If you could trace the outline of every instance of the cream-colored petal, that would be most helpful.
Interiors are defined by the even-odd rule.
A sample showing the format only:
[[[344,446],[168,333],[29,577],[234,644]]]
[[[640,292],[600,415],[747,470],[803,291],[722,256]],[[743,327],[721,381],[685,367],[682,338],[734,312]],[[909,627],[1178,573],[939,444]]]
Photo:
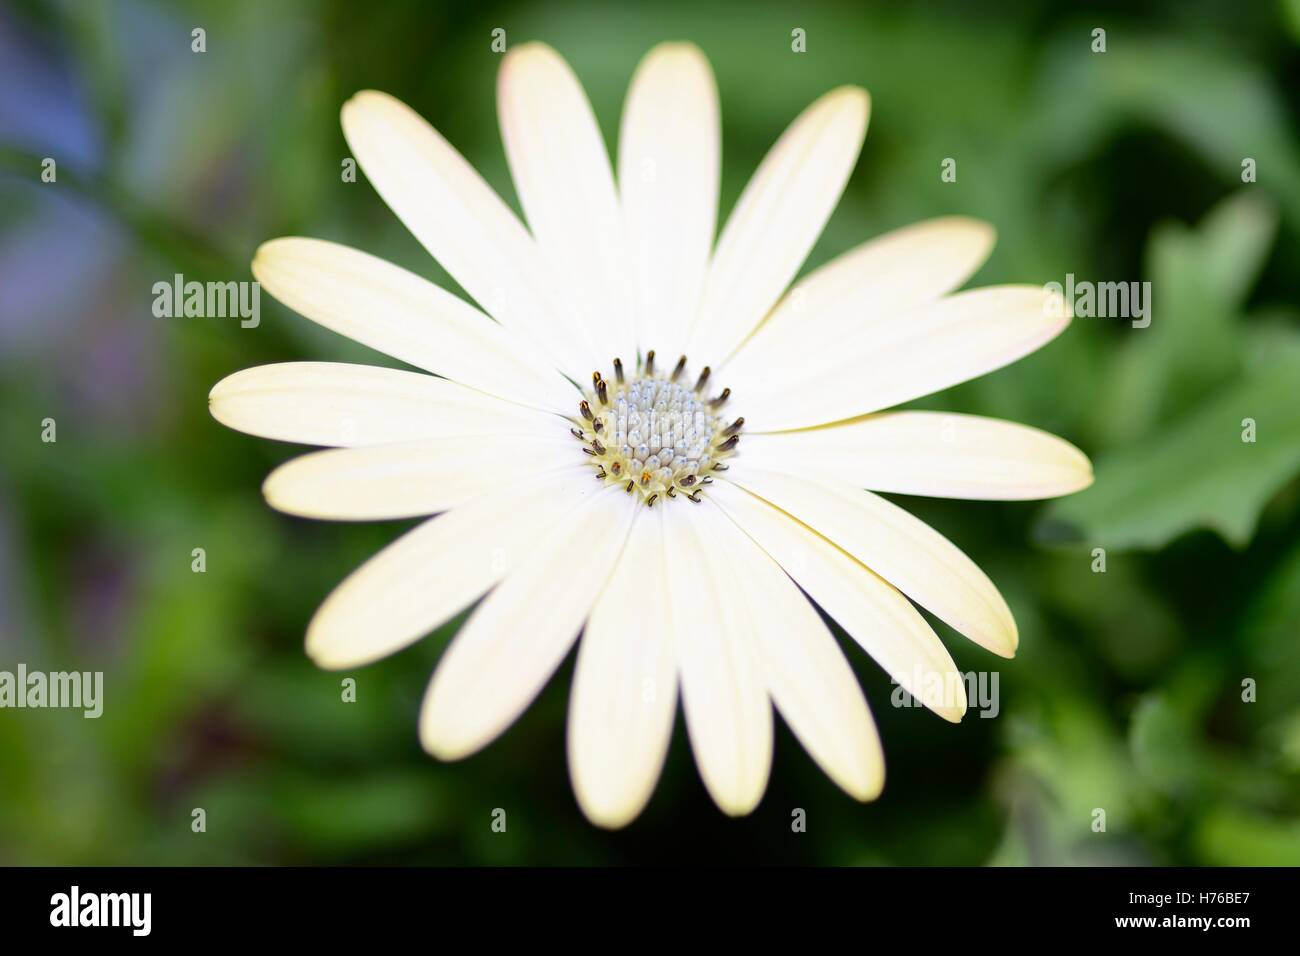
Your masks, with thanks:
[[[1040,348],[1067,327],[1069,319],[1062,297],[1037,286],[998,286],[962,292],[862,326],[816,354],[795,361],[784,356],[761,362],[746,355],[742,368],[739,359],[725,370],[725,380],[744,404],[747,432],[787,430],[846,420],[936,392],[1000,368]]]
[[[759,324],[798,272],[838,202],[862,148],[869,112],[869,97],[863,89],[844,86],[819,98],[794,121],[766,156],[739,199],[719,239],[706,282],[701,306],[685,350],[695,364],[719,366]]]
[[[580,457],[578,445],[557,420],[552,434],[468,436],[354,448],[331,449],[300,456],[275,469],[264,482],[263,493],[272,508],[302,517],[331,520],[382,520],[423,516],[454,508],[491,489],[520,481],[520,463],[527,469],[529,479],[571,467]]]
[[[772,717],[761,657],[750,630],[753,624],[746,609],[738,576],[744,570],[718,542],[726,540],[735,527],[717,508],[691,506],[693,512],[666,514],[663,526],[667,565],[668,605],[663,623],[676,635],[682,701],[691,744],[702,779],[713,800],[726,814],[737,816],[750,813],[762,798],[770,771],[772,747]]]
[[[641,513],[638,503],[614,486],[599,486],[578,511],[562,523],[533,549],[526,562],[502,582],[476,609],[442,657],[430,683],[422,709],[420,730],[422,745],[433,755],[446,760],[464,758],[492,741],[525,710],[570,649],[624,547],[633,519]]]
[[[935,530],[885,499],[838,480],[797,476],[740,464],[739,459],[727,474],[732,482],[761,497],[828,538],[881,577],[972,641],[1001,656],[1012,657],[1018,642],[1016,626],[1006,602],[986,575],[962,552]]]
[[[589,820],[606,828],[622,828],[643,810],[660,775],[670,740],[676,704],[676,660],[672,631],[665,620],[668,597],[665,579],[667,555],[664,545],[662,524],[667,508],[649,509],[636,520],[615,570],[596,601],[579,646],[568,714],[568,760],[575,796]]]
[[[771,504],[727,482],[715,482],[707,493],[752,539],[904,689],[944,719],[958,722],[967,710],[961,675],[946,649],[919,611],[896,589],[830,541]]]
[[[293,310],[331,330],[398,359],[498,397],[547,410],[571,413],[577,395],[571,384],[529,352],[519,339],[459,298],[418,276],[378,258],[336,243],[306,238],[282,238],[262,244],[251,267],[261,286]]]
[[[855,799],[870,800],[879,795],[884,783],[884,761],[878,734],[857,680],[821,617],[777,563],[732,522],[711,544],[738,569],[735,596],[743,600],[750,624],[747,635],[755,646],[772,700],[801,743],[827,775]],[[708,511],[718,508],[710,495],[705,506]]]
[[[514,569],[530,567],[540,542],[557,526],[585,507],[599,487],[588,466],[576,466],[569,471],[491,490],[458,508],[423,523],[372,557],[335,588],[313,617],[307,632],[307,653],[319,666],[336,669],[355,667],[382,658],[418,640],[468,606]]]
[[[882,321],[948,294],[969,279],[990,254],[996,234],[990,225],[967,217],[953,216],[922,221],[876,237],[833,259],[796,283],[752,336],[724,368],[746,377],[753,370],[800,362],[838,346],[841,340],[861,327]]]
[[[505,150],[521,205],[547,266],[553,271],[571,314],[581,320],[576,330],[599,361],[586,371],[607,367],[615,355],[630,363],[636,351],[634,300],[628,293],[629,279],[623,221],[606,147],[590,105],[578,79],[560,55],[543,43],[531,42],[512,47],[504,59],[498,77],[498,112]]]
[[[796,469],[801,473],[819,473],[875,491],[953,498],[997,500],[1024,500],[1048,498],[1077,492],[1093,483],[1090,460],[1070,443],[1040,430],[1015,423],[969,415],[920,411],[885,412],[844,423],[799,431],[745,435],[745,462],[776,469]]]
[[[531,434],[552,428],[559,419],[553,414],[513,403],[451,381],[425,374],[373,366],[323,362],[292,362],[249,368],[229,375],[214,386],[209,397],[211,415],[227,427],[261,437],[309,445],[356,447],[403,441],[483,435]]]
[[[697,47],[688,43],[663,43],[649,51],[636,70],[625,103],[620,134],[618,178],[627,234],[630,272],[638,303],[638,340],[642,350],[652,349],[672,360],[684,350],[686,335],[697,311],[710,256],[716,224],[720,171],[720,124],[717,88],[707,59]]]
[[[418,240],[482,308],[518,335],[526,337],[557,366],[578,382],[591,372],[593,358],[575,337],[577,319],[561,306],[558,291],[534,240],[506,204],[452,146],[418,114],[393,97],[374,91],[361,91],[342,108],[342,127],[352,153],[381,197]]]

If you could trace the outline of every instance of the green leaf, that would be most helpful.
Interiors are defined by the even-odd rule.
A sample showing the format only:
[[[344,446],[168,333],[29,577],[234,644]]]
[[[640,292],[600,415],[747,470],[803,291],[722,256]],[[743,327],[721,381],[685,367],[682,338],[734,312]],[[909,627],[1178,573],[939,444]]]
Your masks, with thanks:
[[[1243,548],[1252,537],[1262,508],[1300,467],[1300,404],[1295,395],[1295,383],[1300,380],[1300,353],[1286,348],[1246,379],[1224,389],[1172,427],[1095,461],[1095,484],[1080,494],[1052,503],[1037,530],[1040,541],[1063,543],[1072,541],[1115,550],[1160,548],[1180,535],[1197,528],[1212,528],[1234,547]],[[1255,422],[1255,442],[1243,441],[1244,420]]]
[[[1213,207],[1194,231],[1177,222],[1164,223],[1153,231],[1148,244],[1146,273],[1151,283],[1149,328],[1133,329],[1131,344],[1117,357],[1103,412],[1103,434],[1110,443],[1131,441],[1169,418],[1172,411],[1189,407],[1210,389],[1219,387],[1241,371],[1241,309],[1265,262],[1276,231],[1277,218],[1273,206],[1257,192],[1243,191]]]

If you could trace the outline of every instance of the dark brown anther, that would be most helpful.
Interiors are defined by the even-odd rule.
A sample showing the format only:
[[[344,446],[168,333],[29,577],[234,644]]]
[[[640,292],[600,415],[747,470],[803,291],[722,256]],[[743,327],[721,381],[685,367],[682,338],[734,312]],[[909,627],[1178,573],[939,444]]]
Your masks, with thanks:
[[[676,498],[676,493],[673,487],[669,487],[666,491],[667,496],[670,498]]]
[[[632,480],[628,480],[625,490],[627,493],[631,493],[635,485],[635,484]]]
[[[606,380],[600,379],[596,385],[596,390],[600,401],[602,405],[608,405],[607,384]]]
[[[695,484],[697,480],[696,476],[692,475],[687,475],[678,482],[683,487],[689,487]]]
[[[685,495],[688,499],[695,503],[701,503],[701,499],[702,500],[699,496],[699,492],[694,492],[696,493]]]
[[[575,428],[571,428],[570,431],[572,435],[580,440],[584,440],[584,435],[579,429]]]
[[[727,436],[735,435],[740,431],[744,424],[745,419],[743,417],[739,417],[729,426],[723,430],[722,435]]]
[[[729,397],[731,393],[731,389],[726,386],[720,394],[708,403],[711,408],[716,408],[723,404]]]
[[[624,378],[623,365],[621,359],[617,357],[613,359],[613,364],[616,380],[616,382],[620,385],[624,384]]]
[[[593,421],[594,417],[588,402],[585,399],[580,401],[580,410],[584,418],[589,421]]]
[[[652,494],[647,500],[647,507],[652,507],[655,502],[658,498],[658,494]]]
[[[594,456],[598,453],[592,449],[584,446],[582,450],[584,453],[590,456]]]
[[[734,435],[714,448],[717,452],[725,452],[735,448],[739,441],[739,435]]]
[[[713,478],[705,476],[707,477],[702,478],[700,482],[702,486],[707,485],[713,483]]]
[[[683,354],[679,359],[675,367],[670,379],[673,382],[677,382],[676,381],[684,369],[687,361],[686,356]]]
[[[622,466],[620,462],[614,461],[611,466],[611,471],[616,477],[620,475],[622,470]]]
[[[603,467],[602,467],[596,476],[598,480],[602,480],[606,478],[607,474]]]
[[[711,369],[709,366],[705,366],[698,379],[694,390],[698,393],[704,388],[711,374]]]
[[[729,469],[729,466],[724,463],[717,463],[712,466],[712,470],[717,471],[725,471]]]
[[[593,424],[593,428],[596,433],[603,431],[604,426],[602,420],[595,420]]]
[[[592,447],[597,455],[601,455],[605,454],[606,450],[605,446],[597,439],[593,439],[592,443]]]
[[[653,376],[654,367],[655,350],[649,350],[646,356],[645,363],[645,376]]]

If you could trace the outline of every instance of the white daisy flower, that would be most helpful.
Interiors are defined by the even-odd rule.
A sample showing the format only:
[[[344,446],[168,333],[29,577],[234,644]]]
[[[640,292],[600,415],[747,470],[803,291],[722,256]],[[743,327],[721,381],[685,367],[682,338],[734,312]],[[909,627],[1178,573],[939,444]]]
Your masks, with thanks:
[[[479,307],[399,267],[337,243],[286,237],[261,246],[251,268],[266,290],[306,318],[431,374],[340,363],[286,363],[240,371],[212,389],[211,413],[227,426],[267,438],[328,447],[276,468],[263,490],[278,510],[319,519],[378,520],[434,515],[362,565],[328,597],[308,626],[307,653],[323,668],[353,668],[400,650],[478,602],[436,667],[419,719],[422,745],[438,759],[464,758],[491,742],[524,711],[582,634],[568,709],[568,760],[578,804],[596,825],[621,827],[645,806],[663,766],[679,695],[698,770],[716,805],[732,816],[751,812],[765,791],[772,755],[773,705],[822,769],[855,799],[872,800],[883,787],[884,761],[873,719],[844,654],[811,602],[821,606],[890,676],[945,719],[960,720],[966,703],[939,690],[957,676],[954,662],[912,601],[994,654],[1011,657],[1019,639],[1010,610],[988,576],[943,536],[874,492],[976,499],[1035,499],[1074,492],[1092,482],[1089,460],[1068,442],[1029,427],[980,417],[885,409],[1000,368],[1048,342],[1069,323],[1064,307],[1054,316],[1040,286],[1001,286],[952,294],[984,261],[995,239],[991,227],[959,216],[926,221],[862,244],[788,288],[836,205],[864,142],[870,99],[860,87],[834,89],[803,111],[766,155],[714,244],[720,165],[719,99],[706,57],[687,43],[656,46],[636,69],[622,117],[616,177],[582,85],[555,50],[534,42],[509,51],[499,71],[498,106],[506,154],[528,228],[441,135],[405,105],[380,92],[360,92],[342,108],[342,126],[354,156],[382,198]]]

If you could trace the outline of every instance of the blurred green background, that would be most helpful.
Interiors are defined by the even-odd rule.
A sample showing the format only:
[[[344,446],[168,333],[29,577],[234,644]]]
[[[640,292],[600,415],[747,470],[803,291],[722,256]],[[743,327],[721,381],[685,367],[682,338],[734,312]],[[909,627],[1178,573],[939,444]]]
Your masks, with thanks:
[[[106,707],[99,721],[68,711],[0,711],[0,862],[29,864],[786,862],[844,864],[1300,864],[1300,147],[1300,4],[1271,2],[806,4],[710,3],[146,2],[0,3],[0,669],[104,670]],[[613,835],[587,825],[568,790],[563,730],[572,656],[519,724],[477,757],[445,766],[421,754],[415,731],[420,697],[448,631],[357,673],[357,703],[340,702],[340,675],[316,670],[301,651],[306,621],[333,584],[407,526],[310,523],[271,512],[258,493],[264,475],[299,449],[226,431],[207,416],[207,390],[230,371],[267,362],[310,359],[386,360],[325,332],[265,296],[259,329],[226,319],[154,318],[151,284],[168,278],[243,280],[258,242],[293,233],[339,240],[448,281],[365,182],[343,183],[338,108],[358,88],[386,89],[422,112],[515,204],[496,129],[492,29],[514,42],[547,40],[576,67],[612,143],[626,85],[640,56],[660,39],[692,39],[713,60],[724,110],[723,214],[768,146],[803,106],[834,85],[862,83],[875,102],[863,157],[810,267],[877,233],[928,216],[964,212],[996,224],[1000,244],[974,282],[1152,281],[1152,326],[1086,318],[1029,360],[920,404],[1016,419],[1065,435],[1095,458],[1095,488],[1058,504],[903,501],[977,559],[1004,591],[1022,628],[1019,657],[1001,662],[937,624],[962,670],[998,670],[1001,713],[951,726],[923,710],[890,707],[890,682],[854,645],[848,648],[881,728],[889,770],[884,797],[864,807],[841,794],[781,728],[769,792],[752,818],[726,820],[706,798],[679,721],[665,774],[645,814]],[[40,183],[40,159],[57,158],[58,182]],[[207,30],[207,53],[190,52],[192,28]],[[940,162],[957,159],[957,182],[940,182]],[[191,832],[192,808],[207,810],[207,833]],[[57,420],[57,444],[39,440],[44,418]],[[794,807],[807,810],[807,833],[790,832]],[[207,549],[207,573],[191,572],[193,548]],[[1242,159],[1256,160],[1258,182],[1242,183]],[[496,807],[508,811],[507,833],[489,828]],[[793,29],[806,30],[807,53],[791,52]],[[1257,420],[1257,442],[1240,440],[1245,417]],[[1092,53],[1094,28],[1106,29],[1106,53]],[[1093,548],[1106,548],[1106,573],[1094,573]],[[1093,832],[1093,808],[1106,810],[1106,832]]]

